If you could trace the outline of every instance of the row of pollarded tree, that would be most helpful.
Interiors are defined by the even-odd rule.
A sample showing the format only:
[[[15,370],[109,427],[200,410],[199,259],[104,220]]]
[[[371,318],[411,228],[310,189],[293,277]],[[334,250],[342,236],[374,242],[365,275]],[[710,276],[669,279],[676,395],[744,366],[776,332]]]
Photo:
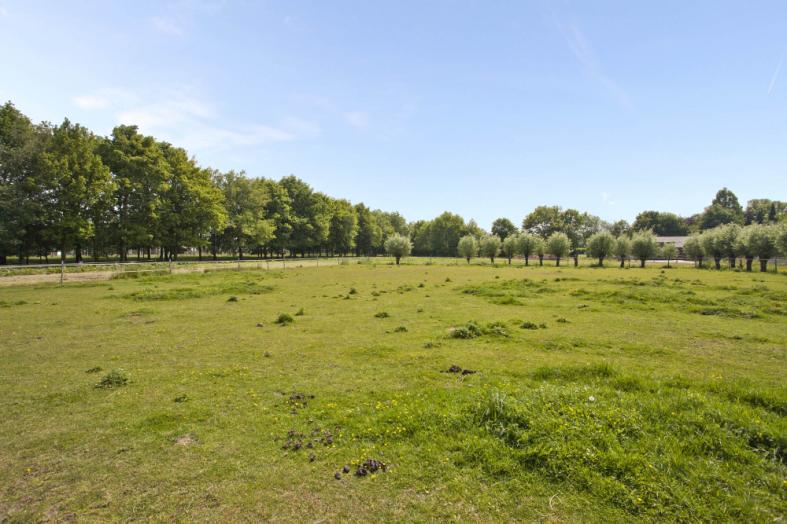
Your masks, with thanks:
[[[694,260],[698,267],[702,267],[705,259],[713,259],[716,269],[721,269],[721,261],[726,258],[730,268],[734,268],[737,260],[745,261],[746,270],[751,272],[754,259],[759,259],[761,273],[767,271],[767,265],[769,260],[780,255],[787,255],[787,224],[754,224],[742,227],[736,224],[725,224],[689,237],[684,244],[684,251],[688,259]]]
[[[488,257],[493,263],[496,256],[501,255],[507,259],[510,264],[513,257],[522,256],[527,266],[531,257],[537,257],[541,266],[546,255],[550,255],[554,258],[556,266],[560,266],[560,262],[572,253],[570,238],[564,232],[554,232],[545,239],[530,233],[513,234],[502,241],[496,236],[485,236],[479,239],[469,235],[460,239],[457,248],[460,255],[470,261],[473,256]],[[594,234],[588,239],[587,250],[592,257],[599,259],[599,264],[603,265],[604,259],[615,257],[621,260],[621,267],[626,260],[633,258],[640,260],[643,267],[647,260],[655,258],[659,253],[659,247],[655,236],[649,232],[636,233],[631,236],[623,235],[616,237],[605,230]],[[675,257],[675,251],[663,254],[671,259]],[[574,257],[574,265],[578,265],[578,258]]]
[[[737,259],[746,260],[746,271],[751,271],[754,258],[759,258],[761,271],[766,271],[768,260],[780,254],[787,254],[787,225],[763,225],[755,224],[743,227],[736,224],[726,224],[687,238],[684,248],[684,254],[701,268],[706,258],[712,258],[718,270],[724,257],[729,259],[730,268],[734,267]],[[503,240],[494,235],[487,235],[480,238],[470,235],[460,238],[457,245],[457,253],[469,262],[473,257],[480,256],[488,258],[493,262],[499,254],[508,259],[509,265],[514,256],[522,256],[527,266],[531,256],[537,256],[541,266],[546,254],[553,256],[557,265],[570,254],[571,242],[565,233],[557,232],[544,239],[531,233],[521,233],[510,235]],[[640,260],[640,267],[645,267],[646,261],[661,257],[669,262],[677,258],[677,247],[670,242],[660,247],[654,234],[648,231],[615,237],[605,230],[592,235],[587,241],[587,255],[598,260],[598,265],[603,266],[605,259],[614,258],[620,261],[620,268],[630,259]],[[412,243],[407,236],[397,234],[390,237],[385,244],[385,250],[399,262],[402,257],[410,254]]]

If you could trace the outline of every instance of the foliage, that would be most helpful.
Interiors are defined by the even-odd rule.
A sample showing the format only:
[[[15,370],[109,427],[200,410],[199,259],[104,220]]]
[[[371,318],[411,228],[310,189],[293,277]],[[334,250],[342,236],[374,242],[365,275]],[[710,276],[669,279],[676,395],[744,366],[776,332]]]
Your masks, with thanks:
[[[638,231],[650,230],[655,234],[661,236],[683,236],[688,234],[688,227],[684,219],[673,213],[653,211],[645,211],[638,214],[632,227],[633,230]]]

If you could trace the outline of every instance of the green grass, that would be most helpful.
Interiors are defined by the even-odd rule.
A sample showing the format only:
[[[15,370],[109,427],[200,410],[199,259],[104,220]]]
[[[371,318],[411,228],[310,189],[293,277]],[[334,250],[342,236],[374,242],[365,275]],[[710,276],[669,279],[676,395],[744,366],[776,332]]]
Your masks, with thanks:
[[[784,275],[683,269],[617,269],[357,263],[329,267],[144,276],[100,282],[0,287],[0,521],[82,520],[327,521],[391,520],[554,521],[715,521],[764,522],[782,519],[787,511],[787,467],[783,464],[787,435],[787,280]],[[361,478],[353,474],[369,458],[387,466]]]

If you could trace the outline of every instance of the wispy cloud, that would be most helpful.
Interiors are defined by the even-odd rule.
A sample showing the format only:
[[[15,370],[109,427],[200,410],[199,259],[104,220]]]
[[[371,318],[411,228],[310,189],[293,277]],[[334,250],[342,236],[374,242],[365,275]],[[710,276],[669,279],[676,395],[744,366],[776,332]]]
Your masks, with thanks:
[[[616,81],[605,72],[591,43],[575,20],[565,22],[553,11],[553,18],[558,29],[572,53],[589,75],[597,81],[626,109],[630,109],[632,105],[629,95]]]
[[[784,60],[787,55],[787,49],[782,54],[780,59],[772,76],[768,89],[767,94],[770,95],[774,88],[780,73]]]
[[[606,192],[601,192],[600,194],[602,201],[603,205],[614,206],[616,202],[612,199],[612,195],[610,193]]]
[[[186,87],[155,90],[151,93],[137,95],[132,103],[127,102],[113,105],[117,123],[138,126],[143,133],[149,134],[195,153],[210,151],[223,151],[308,139],[319,135],[321,131],[319,123],[294,116],[282,117],[278,124],[244,122],[227,122],[215,105],[199,96],[194,89]]]
[[[182,26],[171,19],[160,16],[151,17],[151,23],[158,32],[168,35],[177,36],[182,36],[183,34]]]
[[[0,5],[0,17],[4,17],[9,15],[8,10],[2,5]]]
[[[369,123],[369,117],[366,112],[358,111],[352,111],[344,113],[343,117],[346,123],[352,127],[359,129],[363,129],[367,127]]]

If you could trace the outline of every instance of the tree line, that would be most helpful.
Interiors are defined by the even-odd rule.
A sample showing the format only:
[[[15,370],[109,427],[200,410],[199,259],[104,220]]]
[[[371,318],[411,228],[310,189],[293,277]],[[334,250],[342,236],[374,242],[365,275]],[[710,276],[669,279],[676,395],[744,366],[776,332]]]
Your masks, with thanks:
[[[115,258],[173,259],[193,249],[201,259],[229,254],[240,258],[251,256],[374,255],[387,252],[399,258],[406,255],[466,257],[472,248],[485,256],[530,253],[534,256],[574,257],[574,261],[590,247],[591,237],[604,231],[617,238],[642,230],[670,235],[688,222],[668,213],[644,212],[631,225],[624,221],[608,223],[590,214],[554,206],[539,206],[525,217],[520,228],[507,218],[496,219],[489,234],[475,222],[448,211],[435,218],[408,223],[400,213],[377,210],[318,192],[294,175],[277,180],[250,177],[242,172],[225,172],[200,166],[185,150],[140,133],[136,126],[120,125],[104,138],[67,119],[57,126],[46,122],[35,124],[10,102],[0,107],[0,265],[12,257],[27,263],[32,256],[47,259],[52,252],[71,253],[76,260]],[[745,213],[733,193],[724,188],[689,230],[710,229],[709,225],[777,222],[787,216],[787,204],[769,200],[750,201]],[[523,236],[534,239],[527,248],[520,246]]]

